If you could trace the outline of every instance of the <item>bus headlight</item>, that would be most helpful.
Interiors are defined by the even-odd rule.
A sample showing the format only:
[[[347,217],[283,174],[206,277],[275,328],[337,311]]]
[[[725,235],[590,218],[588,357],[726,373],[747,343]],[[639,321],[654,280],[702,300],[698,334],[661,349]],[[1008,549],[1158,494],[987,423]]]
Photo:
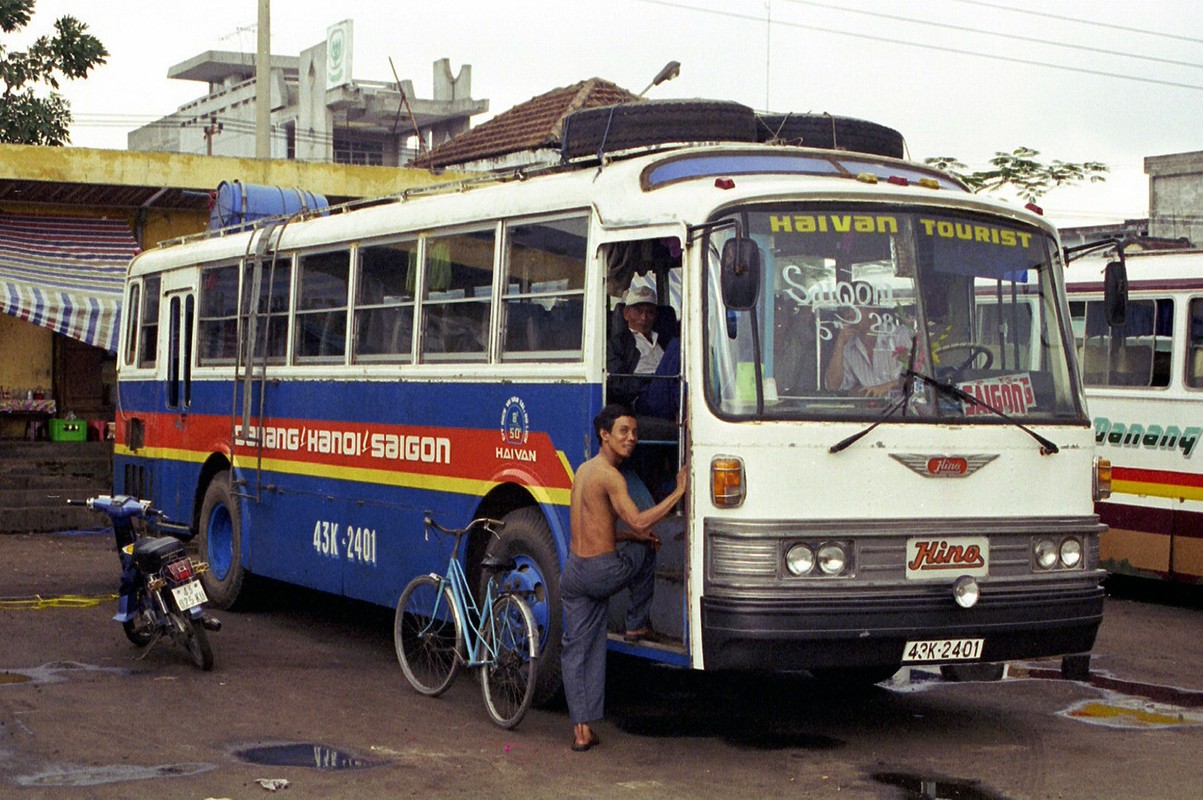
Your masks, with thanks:
[[[1054,541],[1050,539],[1038,539],[1034,546],[1034,553],[1035,561],[1038,567],[1045,570],[1052,569],[1057,565],[1059,556],[1057,547]]]
[[[815,556],[813,550],[805,544],[795,544],[785,553],[785,564],[790,573],[796,576],[802,576],[811,572],[815,565]]]
[[[715,506],[722,508],[734,508],[742,504],[746,494],[744,474],[744,466],[741,458],[731,456],[715,456],[711,462],[711,471],[712,501]]]
[[[1112,465],[1110,460],[1096,457],[1094,461],[1093,490],[1093,499],[1097,501],[1109,498],[1112,493]]]
[[[838,575],[844,571],[847,561],[847,557],[843,547],[834,543],[825,543],[818,549],[817,558],[819,569],[827,575]]]
[[[1062,564],[1067,568],[1071,569],[1076,567],[1080,564],[1083,554],[1082,543],[1076,538],[1070,537],[1062,541],[1060,548],[1060,559]]]

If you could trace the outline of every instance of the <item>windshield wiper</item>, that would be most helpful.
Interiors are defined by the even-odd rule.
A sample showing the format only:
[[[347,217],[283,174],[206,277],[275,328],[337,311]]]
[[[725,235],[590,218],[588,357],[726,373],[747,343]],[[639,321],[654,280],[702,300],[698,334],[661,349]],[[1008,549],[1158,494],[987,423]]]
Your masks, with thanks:
[[[881,416],[869,426],[841,440],[829,448],[828,452],[832,454],[838,453],[847,448],[858,441],[892,416],[900,409],[904,408],[909,401],[913,390],[914,377],[920,374],[913,371],[918,339],[918,335],[914,333],[908,359],[907,369],[901,374],[905,374],[902,396],[884,410]]]
[[[1055,454],[1059,452],[1059,447],[1050,440],[1031,429],[998,408],[968,392],[952,384],[942,382],[937,379],[908,367],[907,371],[908,379],[918,378],[942,393],[949,397],[984,409],[996,415],[1022,430],[1038,442],[1041,446],[1041,455]]]

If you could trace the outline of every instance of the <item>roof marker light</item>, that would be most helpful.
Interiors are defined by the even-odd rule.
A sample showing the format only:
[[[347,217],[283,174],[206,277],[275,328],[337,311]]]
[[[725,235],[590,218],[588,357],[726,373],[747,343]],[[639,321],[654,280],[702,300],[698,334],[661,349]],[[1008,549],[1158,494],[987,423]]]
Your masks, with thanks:
[[[940,188],[940,184],[937,180],[930,178],[922,178],[917,181],[917,185],[925,188],[937,190]]]
[[[878,177],[874,174],[866,172],[863,172],[856,175],[857,180],[865,183],[874,184],[878,183]]]
[[[729,178],[716,178],[714,184],[718,189],[729,190],[735,188],[735,183],[733,179]]]
[[[1026,209],[1038,215],[1043,216],[1044,212],[1042,208],[1034,203],[1030,202],[1023,207]]]
[[[887,182],[894,185],[905,186],[909,186],[909,181],[906,177],[900,176],[890,176],[887,180]]]

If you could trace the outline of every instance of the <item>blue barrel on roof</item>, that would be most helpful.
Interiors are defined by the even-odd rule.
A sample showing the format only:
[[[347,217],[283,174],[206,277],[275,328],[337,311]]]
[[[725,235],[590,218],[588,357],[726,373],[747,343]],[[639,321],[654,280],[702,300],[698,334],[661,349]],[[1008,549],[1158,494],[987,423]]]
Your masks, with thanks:
[[[251,184],[235,180],[221,182],[213,198],[209,224],[209,230],[231,227],[249,227],[254,221],[270,217],[291,215],[300,211],[325,209],[330,205],[325,197],[303,189]]]

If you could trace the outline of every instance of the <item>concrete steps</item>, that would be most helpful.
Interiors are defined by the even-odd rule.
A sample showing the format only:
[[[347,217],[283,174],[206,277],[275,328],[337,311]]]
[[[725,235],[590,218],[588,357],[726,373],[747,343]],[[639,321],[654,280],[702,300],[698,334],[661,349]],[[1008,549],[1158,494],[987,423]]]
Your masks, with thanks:
[[[103,515],[80,508],[66,506],[66,499],[80,499],[99,494],[109,494],[112,484],[112,444],[107,442],[33,442],[18,440],[0,440],[0,533],[57,530],[106,526],[109,520]]]

